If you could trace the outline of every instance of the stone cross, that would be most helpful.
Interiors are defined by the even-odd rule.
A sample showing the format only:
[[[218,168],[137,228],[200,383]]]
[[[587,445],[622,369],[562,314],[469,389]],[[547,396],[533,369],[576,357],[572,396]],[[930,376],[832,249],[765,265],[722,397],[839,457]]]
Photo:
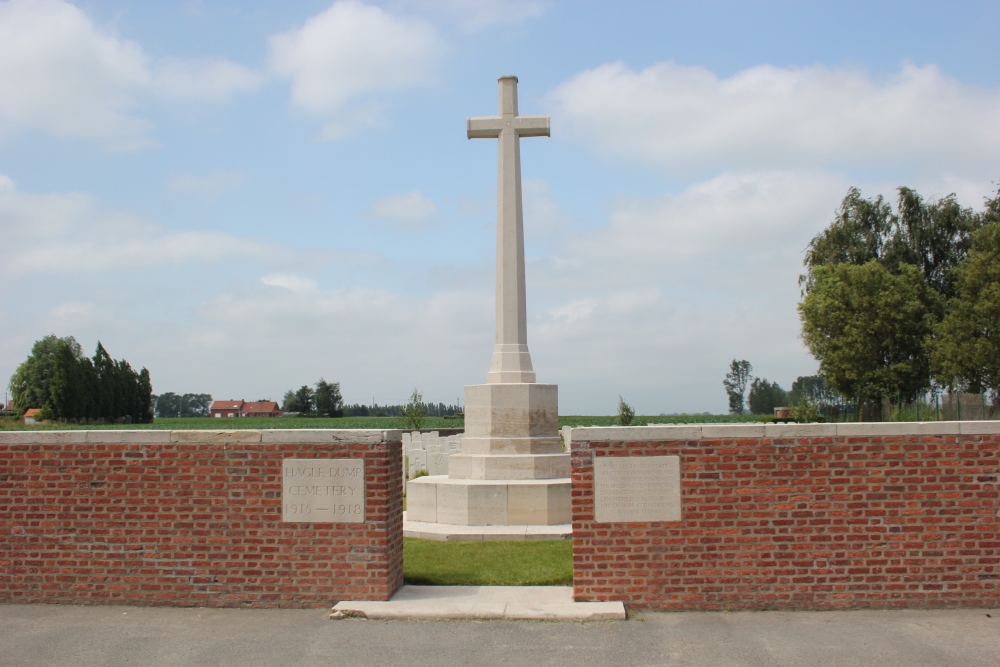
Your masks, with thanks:
[[[526,324],[526,301],[521,180],[519,137],[550,136],[550,116],[518,116],[517,91],[518,79],[514,76],[499,77],[499,116],[467,118],[467,138],[499,138],[497,210],[496,308],[496,341],[487,383],[535,383],[535,377],[527,345]]]

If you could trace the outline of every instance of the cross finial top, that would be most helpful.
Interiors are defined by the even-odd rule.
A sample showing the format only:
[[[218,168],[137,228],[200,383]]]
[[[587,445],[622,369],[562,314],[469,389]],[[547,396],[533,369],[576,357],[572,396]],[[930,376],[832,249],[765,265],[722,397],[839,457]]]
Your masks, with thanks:
[[[499,87],[499,115],[490,117],[468,117],[467,122],[467,138],[496,138],[506,131],[519,137],[550,136],[550,122],[548,116],[522,116],[518,114],[517,77],[512,75],[498,77]]]

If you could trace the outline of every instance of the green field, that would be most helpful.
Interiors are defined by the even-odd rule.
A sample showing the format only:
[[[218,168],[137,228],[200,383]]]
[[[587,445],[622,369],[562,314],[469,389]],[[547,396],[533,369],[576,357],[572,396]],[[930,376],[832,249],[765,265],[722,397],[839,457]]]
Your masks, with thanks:
[[[568,540],[461,542],[449,542],[404,538],[404,581],[408,584],[438,585],[497,586],[572,586],[572,542]]]
[[[277,418],[159,418],[150,424],[78,424],[50,423],[27,425],[11,418],[0,419],[0,430],[99,430],[157,430],[312,429],[406,429],[406,422],[404,417],[357,417],[335,418],[281,417]],[[754,422],[764,420],[766,416],[754,415],[683,415],[679,416],[636,416],[632,424],[639,426],[651,423],[715,423]],[[614,426],[616,421],[616,416],[560,416],[558,426]],[[460,419],[446,419],[442,417],[425,418],[422,429],[447,429],[464,428],[464,421]]]

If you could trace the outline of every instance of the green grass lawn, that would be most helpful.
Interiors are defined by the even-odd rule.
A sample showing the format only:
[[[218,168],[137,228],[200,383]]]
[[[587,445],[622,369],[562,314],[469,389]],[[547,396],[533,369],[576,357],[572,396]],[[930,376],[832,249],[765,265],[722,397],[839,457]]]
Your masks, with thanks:
[[[693,414],[689,415],[653,416],[634,416],[630,426],[642,426],[653,424],[739,423],[754,423],[762,421],[771,417],[771,415],[735,415],[731,414],[717,415]],[[597,426],[617,426],[617,416],[584,416],[562,415],[559,418],[559,427],[568,426],[576,427]]]
[[[557,585],[564,586],[572,585],[572,542],[568,540],[461,542],[449,542],[404,538],[404,580],[406,584],[439,585],[523,586]]]
[[[269,429],[406,429],[406,422],[404,417],[356,417],[334,418],[282,417],[278,418],[156,418],[152,424],[73,424],[51,423],[25,425],[19,420],[5,418],[0,420],[0,430],[52,430],[56,429],[121,430],[181,430],[250,429],[254,430]],[[720,423],[761,421],[765,416],[755,415],[683,415],[679,416],[636,416],[632,425],[640,426],[650,423]],[[558,426],[614,426],[616,421],[616,416],[560,416]],[[464,428],[464,421],[460,419],[446,419],[442,417],[430,417],[425,419],[423,429],[447,429]]]

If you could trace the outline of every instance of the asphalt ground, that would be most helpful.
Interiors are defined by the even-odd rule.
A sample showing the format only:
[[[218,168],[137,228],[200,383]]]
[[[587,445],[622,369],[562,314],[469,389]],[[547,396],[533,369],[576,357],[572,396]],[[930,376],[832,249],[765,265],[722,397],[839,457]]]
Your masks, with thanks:
[[[260,666],[403,665],[409,667],[467,665],[624,665],[846,667],[920,667],[924,666],[997,667],[1000,663],[1000,610],[682,613],[640,612],[628,621],[587,623],[512,621],[378,621],[355,619],[329,620],[329,610],[265,610],[100,606],[14,605],[0,605],[0,663],[1,667],[121,665],[136,666]]]

